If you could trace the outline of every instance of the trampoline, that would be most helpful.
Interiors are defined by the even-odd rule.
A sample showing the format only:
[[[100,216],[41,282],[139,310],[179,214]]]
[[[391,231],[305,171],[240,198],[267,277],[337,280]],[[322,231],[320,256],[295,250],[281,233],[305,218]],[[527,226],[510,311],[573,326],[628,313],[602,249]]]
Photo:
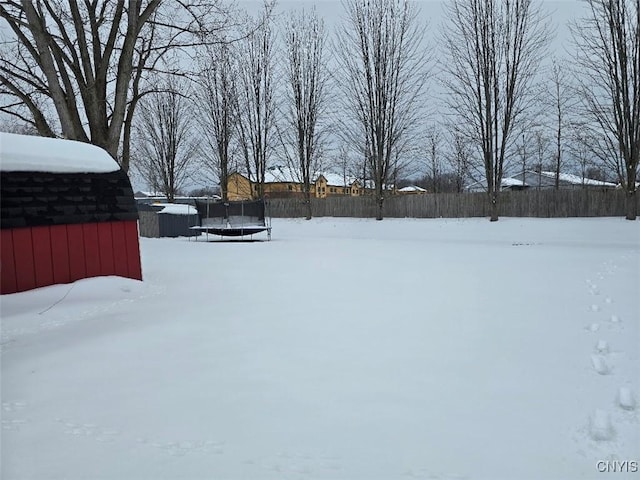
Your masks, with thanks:
[[[266,214],[265,200],[214,202],[196,200],[196,206],[200,219],[200,225],[191,227],[191,229],[224,237],[238,237],[251,236],[263,232],[267,232],[267,239],[271,240],[271,227],[270,220]]]

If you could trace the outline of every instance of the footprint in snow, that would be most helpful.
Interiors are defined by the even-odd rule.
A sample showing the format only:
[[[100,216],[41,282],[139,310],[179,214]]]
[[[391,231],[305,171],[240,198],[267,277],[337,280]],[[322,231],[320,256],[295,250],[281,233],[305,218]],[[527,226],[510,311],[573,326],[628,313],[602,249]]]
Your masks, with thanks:
[[[608,375],[611,371],[611,369],[607,362],[607,360],[605,356],[601,354],[592,354],[591,357],[591,361],[593,368],[598,374],[603,375]]]
[[[615,431],[612,424],[609,413],[604,410],[598,409],[590,416],[589,427],[589,433],[591,438],[596,441],[599,442],[612,440],[615,434]]]
[[[629,411],[633,411],[636,407],[636,403],[634,395],[632,390],[628,387],[620,387],[618,393],[618,405],[623,409]]]
[[[596,345],[595,350],[596,354],[605,355],[609,353],[609,346],[607,341],[605,340],[599,340]]]

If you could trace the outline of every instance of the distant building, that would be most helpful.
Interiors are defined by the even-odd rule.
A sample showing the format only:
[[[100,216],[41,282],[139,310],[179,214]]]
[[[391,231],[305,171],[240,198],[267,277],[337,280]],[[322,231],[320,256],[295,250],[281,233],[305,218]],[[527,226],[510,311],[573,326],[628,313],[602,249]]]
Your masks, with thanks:
[[[528,171],[521,172],[511,177],[521,182],[525,182],[528,187],[538,189],[544,189],[555,188],[556,173],[549,171]],[[559,188],[617,188],[615,183],[602,181],[567,173],[559,173]]]
[[[284,166],[275,166],[270,168],[265,172],[264,195],[268,198],[289,198],[304,197],[303,184],[298,173],[294,170]],[[317,198],[324,198],[332,196],[359,196],[368,192],[369,188],[364,188],[357,179],[333,173],[324,172],[317,175],[310,183],[311,196]],[[228,176],[227,187],[227,196],[230,201],[256,198],[258,194],[258,184],[239,172],[233,172]]]
[[[510,177],[503,177],[501,183],[501,190],[522,190],[527,189],[531,186],[528,184],[523,182],[522,180]],[[473,183],[465,187],[465,191],[470,192],[487,192],[487,185],[485,181]]]
[[[555,188],[555,180],[556,176],[555,172],[543,171],[526,171],[507,177],[503,177],[501,184],[501,190],[549,189]],[[572,188],[598,188],[611,189],[616,188],[616,184],[609,182],[601,181],[566,173],[560,173],[559,178],[559,188],[563,189]],[[486,181],[476,182],[466,187],[466,191],[471,192],[487,192]]]
[[[414,185],[410,185],[405,187],[404,187],[397,190],[397,193],[402,194],[424,194],[429,192],[425,189],[421,187]]]

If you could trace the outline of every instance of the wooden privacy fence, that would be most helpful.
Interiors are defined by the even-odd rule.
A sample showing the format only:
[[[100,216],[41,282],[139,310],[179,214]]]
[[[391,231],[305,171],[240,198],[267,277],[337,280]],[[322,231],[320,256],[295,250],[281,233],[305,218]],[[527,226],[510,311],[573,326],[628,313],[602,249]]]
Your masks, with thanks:
[[[564,190],[537,190],[501,192],[500,197],[500,215],[511,217],[541,217],[545,218],[566,217],[625,216],[625,193],[620,190],[578,189],[566,189]],[[384,200],[384,216],[391,218],[438,218],[489,217],[488,198],[486,193],[440,193],[442,194],[402,195],[391,196]],[[373,196],[345,197],[312,198],[312,211],[314,217],[346,217],[375,218],[377,208]],[[303,201],[298,198],[285,198],[268,200],[268,212],[271,217],[289,218],[306,217],[306,210]],[[638,203],[640,207],[640,195],[636,195]]]

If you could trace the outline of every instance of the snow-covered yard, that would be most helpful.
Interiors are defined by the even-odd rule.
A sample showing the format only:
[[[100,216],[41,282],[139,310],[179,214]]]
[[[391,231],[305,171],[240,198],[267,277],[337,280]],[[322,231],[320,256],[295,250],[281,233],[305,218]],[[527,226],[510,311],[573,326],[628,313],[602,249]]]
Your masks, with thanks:
[[[183,239],[142,239],[144,283],[118,278],[99,278],[2,297],[2,394],[1,478],[6,479],[412,479],[570,479],[603,478],[598,461],[640,461],[640,309],[640,224],[619,219],[502,219],[494,225],[483,219],[451,220],[365,220],[328,218],[305,221],[274,219],[272,242],[196,242]],[[637,478],[629,469],[614,478]]]

